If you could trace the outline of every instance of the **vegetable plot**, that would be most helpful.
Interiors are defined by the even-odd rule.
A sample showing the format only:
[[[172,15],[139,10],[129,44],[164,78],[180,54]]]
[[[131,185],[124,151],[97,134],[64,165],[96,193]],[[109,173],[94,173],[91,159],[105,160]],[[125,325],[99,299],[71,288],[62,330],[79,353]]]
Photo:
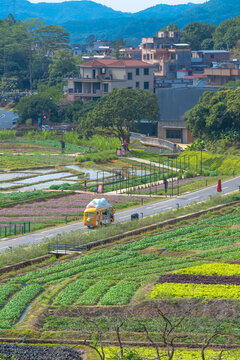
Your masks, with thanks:
[[[86,290],[77,302],[77,304],[82,305],[96,305],[99,299],[109,288],[111,286],[115,283],[114,282],[109,280],[103,280],[98,282],[92,286],[87,290]]]
[[[204,264],[202,265],[179,270],[174,273],[180,274],[197,275],[207,275],[228,276],[240,276],[240,265],[236,264],[217,263],[214,263],[210,264]]]
[[[4,285],[0,286],[0,308],[2,308],[5,304],[8,298],[15,292],[19,290],[19,287],[15,285]]]
[[[117,285],[112,287],[103,297],[99,302],[98,304],[101,305],[123,305],[129,303],[136,290],[139,288],[139,284],[135,282],[131,281],[127,281],[121,280]]]
[[[201,352],[196,350],[176,349],[173,356],[173,360],[202,360]],[[131,351],[145,359],[153,360],[157,358],[156,355],[156,350],[152,348],[139,348],[135,347],[124,350],[125,355],[126,354]],[[222,360],[238,360],[240,356],[240,351],[233,349],[234,350],[224,351],[221,357]],[[117,359],[120,355],[119,351],[120,352],[119,348],[113,347],[108,347],[110,348],[105,348],[106,360],[111,360],[116,357]],[[206,359],[218,359],[220,351],[206,350]],[[168,353],[164,350],[159,350],[159,355],[160,353],[161,358],[166,359],[168,358]]]
[[[42,291],[43,291],[43,287],[39,285],[28,285],[30,286],[26,286],[11,299],[0,312],[0,324],[2,320],[5,321],[15,322],[18,320],[28,304]]]
[[[81,295],[84,291],[88,289],[92,282],[91,280],[80,279],[70,284],[63,290],[60,293],[56,298],[54,302],[55,304],[60,305],[70,305],[74,303]]]
[[[154,287],[152,291],[150,296],[152,299],[175,298],[202,298],[211,299],[215,298],[216,299],[240,299],[240,286],[236,285],[216,285],[194,284],[188,284],[166,283],[162,283],[164,284],[159,284]]]

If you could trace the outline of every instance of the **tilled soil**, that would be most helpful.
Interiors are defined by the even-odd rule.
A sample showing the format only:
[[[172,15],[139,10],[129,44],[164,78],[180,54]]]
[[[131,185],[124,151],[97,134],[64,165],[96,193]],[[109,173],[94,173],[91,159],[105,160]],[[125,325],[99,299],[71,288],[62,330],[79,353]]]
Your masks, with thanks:
[[[15,356],[17,360],[57,360],[82,360],[82,357],[74,350],[62,347],[35,346],[24,345],[20,345],[0,344],[0,354],[6,355],[6,360],[10,360],[12,356]]]
[[[159,278],[158,283],[184,283],[205,284],[211,284],[236,285],[240,285],[240,277],[238,276],[219,276],[215,275],[215,276],[196,275],[176,274],[172,274],[168,275],[164,275]]]

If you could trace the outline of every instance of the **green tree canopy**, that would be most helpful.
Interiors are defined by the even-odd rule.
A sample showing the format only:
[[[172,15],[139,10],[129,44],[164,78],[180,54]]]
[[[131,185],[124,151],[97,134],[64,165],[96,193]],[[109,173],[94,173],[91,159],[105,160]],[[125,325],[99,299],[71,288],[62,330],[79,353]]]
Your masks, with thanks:
[[[182,32],[181,35],[181,40],[182,42],[190,44],[191,48],[194,50],[200,50],[202,45],[203,41],[207,39],[211,39],[216,27],[215,25],[211,25],[197,22],[193,22],[184,27]]]
[[[163,31],[168,31],[166,30],[173,31],[179,31],[179,32],[181,31],[178,25],[174,24],[170,24],[166,26],[165,26],[160,30]]]
[[[32,119],[32,124],[37,124],[38,118],[43,118],[45,115],[47,120],[53,122],[58,121],[57,112],[57,106],[51,98],[41,95],[31,95],[33,96],[28,96],[20,100],[15,109],[19,116],[19,123],[24,124],[27,119]]]
[[[76,58],[74,57],[71,51],[65,50],[57,50],[53,57],[52,61],[54,61],[49,66],[49,85],[55,85],[62,82],[64,77],[72,76],[76,75],[79,71]]]
[[[146,119],[154,121],[157,121],[158,117],[158,104],[156,95],[148,91],[128,89],[114,89],[110,94],[98,100],[98,101],[92,112],[88,112],[87,121],[83,123],[83,127],[85,130],[108,134],[111,136],[115,136],[122,142],[129,142],[130,135],[130,131],[134,129],[136,123],[142,119]]]
[[[37,88],[37,81],[48,78],[48,67],[52,60],[50,55],[57,50],[66,48],[68,41],[69,34],[61,26],[49,25],[45,25],[43,21],[38,19],[29,19],[25,21],[16,21],[12,15],[8,15],[10,17],[0,20],[0,79],[2,91],[10,91],[16,88],[22,90]],[[11,89],[10,83],[14,86]]]
[[[233,18],[232,18],[225,21],[220,24],[217,28],[213,36],[215,49],[227,49],[225,50],[231,49],[235,46],[240,38],[240,16],[237,17]]]
[[[240,131],[240,88],[234,89],[222,89],[215,92],[205,92],[202,98],[201,96],[198,104],[186,113],[187,127],[191,132],[194,137],[200,137],[205,136],[209,138],[220,138],[221,133],[229,131]]]

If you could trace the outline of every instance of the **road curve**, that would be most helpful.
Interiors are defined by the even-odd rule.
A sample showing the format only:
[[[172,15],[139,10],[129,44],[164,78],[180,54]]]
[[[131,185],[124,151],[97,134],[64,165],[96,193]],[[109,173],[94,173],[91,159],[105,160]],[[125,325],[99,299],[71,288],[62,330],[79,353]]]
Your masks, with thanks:
[[[12,111],[8,111],[3,109],[4,108],[0,108],[0,129],[11,129],[18,119],[18,115]]]
[[[131,209],[119,212],[116,215],[116,222],[120,223],[128,221],[131,219],[131,214],[138,213],[140,217],[144,217],[153,215],[167,211],[173,210],[179,207],[183,207],[195,203],[199,203],[209,199],[213,195],[217,193],[217,185],[213,185],[203,189],[188,193],[187,194],[171,198],[163,201],[145,205]],[[81,221],[76,223],[62,226],[14,238],[3,240],[0,243],[0,253],[11,248],[22,245],[33,245],[39,243],[45,239],[50,239],[62,234],[77,230],[88,231]],[[238,176],[222,183],[222,194],[226,195],[240,189],[240,176]]]

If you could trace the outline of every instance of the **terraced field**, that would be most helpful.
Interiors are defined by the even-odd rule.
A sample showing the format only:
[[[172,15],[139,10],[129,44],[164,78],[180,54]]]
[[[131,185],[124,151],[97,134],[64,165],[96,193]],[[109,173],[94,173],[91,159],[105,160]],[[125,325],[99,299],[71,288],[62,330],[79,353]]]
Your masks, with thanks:
[[[38,329],[38,336],[46,336],[61,337],[62,331],[69,332],[70,337],[78,336],[87,329],[85,318],[76,326],[72,326],[81,316],[83,309],[92,317],[104,316],[109,311],[117,311],[115,318],[121,317],[121,309],[125,309],[130,305],[135,315],[129,314],[123,319],[132,318],[132,322],[136,321],[141,322],[147,315],[150,308],[136,316],[135,308],[145,301],[148,306],[168,301],[173,298],[177,301],[187,301],[190,309],[192,300],[202,305],[205,300],[213,302],[218,301],[217,307],[221,307],[221,302],[232,301],[240,301],[240,267],[238,263],[240,255],[240,208],[236,206],[220,214],[212,214],[200,219],[193,224],[177,224],[175,228],[162,230],[154,234],[146,234],[135,239],[130,239],[127,243],[116,244],[108,248],[96,250],[66,260],[54,261],[50,265],[43,267],[37,265],[29,270],[23,270],[21,274],[12,276],[6,275],[2,276],[0,286],[0,330],[14,329],[18,331],[34,324]],[[130,324],[123,334],[132,333],[132,338],[142,339],[140,325],[134,330],[130,330]],[[111,338],[113,327],[107,327],[109,316],[100,320],[106,331],[105,338]],[[220,338],[225,339],[229,330],[223,326]],[[192,319],[192,327],[197,330],[197,320],[196,313]],[[19,322],[20,318],[30,304],[26,317]],[[235,336],[237,326],[231,325],[231,332]],[[155,327],[152,332],[158,334],[161,330]],[[195,358],[189,355],[183,359],[190,359]],[[87,337],[91,336],[89,330]],[[188,314],[189,318],[193,316]]]

